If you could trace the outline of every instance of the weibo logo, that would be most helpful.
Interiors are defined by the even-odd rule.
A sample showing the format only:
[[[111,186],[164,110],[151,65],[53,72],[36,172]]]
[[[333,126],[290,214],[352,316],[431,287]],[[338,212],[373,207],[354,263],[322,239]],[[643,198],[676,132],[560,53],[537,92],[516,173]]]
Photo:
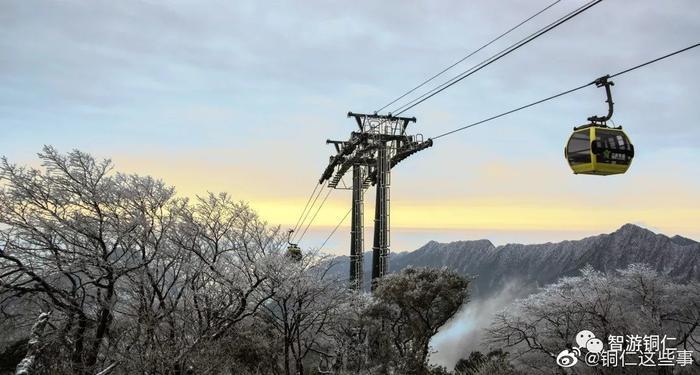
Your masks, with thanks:
[[[585,349],[588,353],[586,358],[592,354],[596,357],[603,351],[603,341],[595,337],[595,336],[590,330],[584,330],[577,333],[575,341],[578,346],[574,347],[570,350],[566,349],[559,353],[556,359],[558,365],[566,368],[574,366],[578,363],[578,359],[581,355],[581,349]]]

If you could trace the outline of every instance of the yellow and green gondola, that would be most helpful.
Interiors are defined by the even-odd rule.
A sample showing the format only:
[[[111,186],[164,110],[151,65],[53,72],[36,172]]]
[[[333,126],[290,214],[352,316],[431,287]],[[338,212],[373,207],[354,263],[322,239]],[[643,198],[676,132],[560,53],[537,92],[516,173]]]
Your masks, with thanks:
[[[614,85],[612,81],[608,81],[609,76],[604,76],[595,81],[598,87],[605,87],[607,96],[608,112],[607,116],[593,116],[588,118],[590,123],[575,128],[565,147],[565,157],[571,168],[575,174],[605,175],[624,174],[630,166],[634,155],[634,147],[630,140],[621,127],[608,127],[607,122],[613,115],[613,104],[610,86]]]

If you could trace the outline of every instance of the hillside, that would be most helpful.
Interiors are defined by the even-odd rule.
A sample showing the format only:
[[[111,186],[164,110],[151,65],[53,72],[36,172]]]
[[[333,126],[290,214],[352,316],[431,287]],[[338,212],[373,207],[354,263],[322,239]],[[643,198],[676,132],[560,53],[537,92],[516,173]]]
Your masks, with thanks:
[[[669,237],[632,224],[626,224],[614,232],[585,238],[580,240],[528,245],[514,244],[495,246],[488,240],[462,241],[443,243],[431,241],[415,251],[391,254],[390,271],[394,272],[408,266],[447,267],[463,274],[476,276],[472,288],[473,295],[483,297],[500,290],[509,282],[517,282],[523,292],[555,281],[560,277],[574,275],[586,264],[591,264],[596,270],[609,271],[623,268],[634,263],[646,263],[677,281],[700,280],[700,243],[681,236]],[[336,272],[346,274],[349,266],[349,257],[339,257],[340,264],[336,268]],[[365,281],[369,280],[371,253],[365,255]]]

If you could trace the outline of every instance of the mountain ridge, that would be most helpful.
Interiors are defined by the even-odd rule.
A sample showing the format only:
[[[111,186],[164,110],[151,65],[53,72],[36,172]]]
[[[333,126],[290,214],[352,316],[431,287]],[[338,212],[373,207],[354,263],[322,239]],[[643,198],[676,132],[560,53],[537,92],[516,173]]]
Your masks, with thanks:
[[[409,266],[426,267],[446,267],[465,275],[475,276],[472,286],[472,295],[485,296],[503,289],[510,283],[517,283],[524,294],[540,286],[554,282],[562,277],[577,275],[580,269],[589,264],[596,270],[608,272],[624,268],[633,263],[644,263],[654,267],[659,272],[681,282],[700,279],[700,242],[678,235],[670,237],[633,224],[625,224],[613,232],[586,237],[582,239],[536,244],[522,244],[512,243],[496,246],[488,239],[455,241],[446,243],[431,241],[411,252],[394,253],[390,256],[389,267],[390,272],[395,272]],[[346,272],[349,268],[349,257],[342,256],[336,258],[341,265],[335,268],[335,273]],[[365,284],[369,283],[371,264],[371,253],[367,252],[364,258]]]

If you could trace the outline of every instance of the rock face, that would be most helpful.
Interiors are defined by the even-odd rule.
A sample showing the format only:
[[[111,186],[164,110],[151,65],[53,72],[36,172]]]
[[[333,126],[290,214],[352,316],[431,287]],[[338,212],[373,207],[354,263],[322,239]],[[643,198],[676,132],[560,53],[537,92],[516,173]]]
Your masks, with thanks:
[[[447,267],[462,274],[476,276],[472,286],[472,296],[486,296],[503,288],[506,284],[515,283],[523,293],[555,281],[564,276],[576,275],[581,268],[588,264],[601,271],[612,271],[624,268],[633,263],[647,263],[660,272],[678,281],[700,280],[700,243],[681,236],[668,237],[632,224],[626,224],[613,233],[594,236],[575,241],[529,245],[509,244],[497,247],[487,240],[440,243],[431,241],[413,252],[392,254],[390,261],[390,271],[394,272],[408,266]],[[365,256],[365,282],[370,279],[371,255],[369,251]],[[349,258],[339,257],[340,264],[336,268],[337,272],[347,273]]]

